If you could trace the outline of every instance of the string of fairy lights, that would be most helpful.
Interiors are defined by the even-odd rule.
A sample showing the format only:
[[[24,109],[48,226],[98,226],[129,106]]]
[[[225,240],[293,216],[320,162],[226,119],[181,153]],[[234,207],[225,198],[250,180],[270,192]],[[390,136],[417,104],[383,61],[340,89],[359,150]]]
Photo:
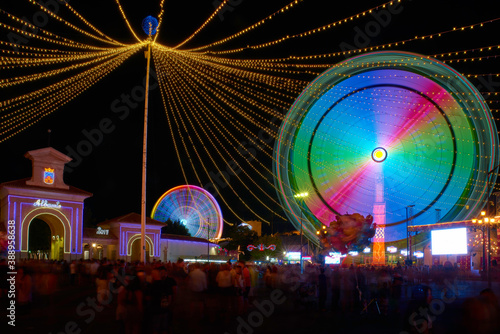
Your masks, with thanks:
[[[466,24],[451,23],[447,28],[421,34],[401,37],[396,40],[343,51],[290,53],[284,57],[273,57],[273,50],[283,45],[292,50],[298,43],[365,22],[372,14],[407,0],[382,1],[379,5],[291,33],[284,28],[277,37],[267,38],[266,29],[271,23],[301,11],[307,0],[283,1],[283,5],[269,13],[262,10],[262,16],[254,22],[215,41],[201,42],[197,39],[205,30],[218,24],[217,17],[232,1],[222,0],[202,23],[173,47],[161,43],[165,21],[165,0],[158,0],[158,32],[151,40],[141,34],[138,26],[129,20],[127,6],[116,0],[116,16],[124,22],[134,42],[123,42],[130,36],[110,36],[88,20],[69,1],[63,4],[65,12],[56,13],[34,0],[21,0],[36,10],[40,10],[57,23],[57,30],[37,26],[6,8],[0,9],[0,36],[18,36],[14,38],[0,38],[0,89],[8,93],[0,101],[0,143],[5,142],[82,95],[105,77],[120,69],[123,63],[150,45],[171,141],[186,184],[211,185],[211,191],[236,221],[248,220],[235,208],[241,206],[257,219],[269,223],[271,215],[287,220],[279,209],[280,205],[275,195],[272,166],[274,142],[286,113],[307,85],[316,77],[332,66],[350,66],[339,62],[347,57],[383,50],[417,50],[430,41],[447,41],[463,34],[486,34],[498,28],[500,17],[487,18]],[[455,68],[469,79],[498,79],[500,75],[495,66],[500,55],[500,45],[493,41],[485,45],[442,47],[429,56]],[[361,94],[356,108],[361,111],[373,110],[383,105],[387,115],[406,121],[405,117],[397,114],[403,104],[405,109],[417,109],[426,107],[400,96],[390,105],[379,103],[373,96]],[[492,112],[494,120],[499,120],[498,92],[484,85],[478,88]],[[391,100],[398,92],[375,89],[371,93]],[[385,64],[366,63],[359,66],[398,67],[398,60]],[[422,172],[429,180],[435,177],[436,171],[425,166]],[[437,130],[423,127],[417,135],[435,135]],[[246,37],[262,31],[260,41],[247,42]],[[378,120],[379,127],[390,129],[400,125]],[[335,167],[326,164],[322,167],[327,174],[336,172]],[[445,104],[450,102],[450,96],[434,97]],[[464,94],[457,98],[465,104],[470,97]],[[438,161],[450,169],[452,161]],[[325,88],[319,83],[315,88],[318,94]],[[307,157],[307,152],[296,151],[297,156]],[[344,116],[360,115],[346,110]],[[410,188],[419,189],[419,184],[408,184]],[[34,43],[22,44],[22,39],[28,39]],[[303,126],[306,131],[314,130],[297,123],[295,127]],[[389,201],[401,200],[395,194]],[[425,95],[433,95],[431,91],[421,91]],[[474,64],[481,64],[476,73]]]
[[[499,246],[498,242],[499,238],[492,235],[489,240],[485,239],[482,231],[473,229],[468,235],[468,246],[471,252],[478,251],[482,251],[484,243],[486,244],[485,251],[492,255],[499,255]]]
[[[177,90],[172,93],[174,94],[178,93],[180,96],[173,95],[174,100],[185,99],[189,95],[194,97],[195,101],[189,101],[187,107],[186,105],[178,107],[174,106],[177,112],[174,116],[180,123],[185,130],[195,134],[199,144],[196,143],[191,136],[188,137],[196,155],[200,157],[197,147],[207,150],[206,140],[203,139],[197,129],[200,129],[204,133],[212,148],[219,156],[224,157],[224,155],[218,150],[218,145],[212,142],[211,138],[218,138],[214,136],[214,132],[207,133],[204,129],[210,129],[210,127],[205,127],[201,121],[197,119],[197,121],[203,126],[199,127],[195,126],[192,119],[188,115],[193,112],[194,117],[199,116],[198,108],[201,108],[205,112],[209,112],[209,109],[203,104],[199,103],[196,93],[191,87],[192,82],[179,82],[178,79],[185,79],[189,80],[189,78],[181,78],[182,73],[178,73],[176,70],[177,67],[169,67],[164,71],[159,73],[171,73],[173,74],[166,79],[175,79],[178,81],[170,81],[167,87],[176,86],[180,86],[184,89]],[[214,160],[214,155],[210,152],[206,152],[209,158],[219,174],[223,175],[217,164]],[[200,164],[208,175],[209,172],[205,167],[205,163]],[[226,180],[227,184],[233,191],[231,183]],[[186,107],[189,108],[189,112],[186,112]],[[188,117],[182,118],[182,115],[186,115]],[[231,171],[236,175],[234,170]],[[190,129],[186,128],[190,125]],[[252,209],[247,206],[250,211]],[[262,201],[261,203],[265,205]]]

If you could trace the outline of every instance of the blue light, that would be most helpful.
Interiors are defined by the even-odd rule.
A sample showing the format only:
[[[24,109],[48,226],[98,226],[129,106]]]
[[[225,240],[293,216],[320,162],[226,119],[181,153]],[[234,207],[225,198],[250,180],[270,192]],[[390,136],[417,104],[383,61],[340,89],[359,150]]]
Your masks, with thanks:
[[[151,16],[147,16],[142,22],[142,27],[144,32],[149,36],[155,35],[157,31],[158,24],[159,24],[157,19]]]

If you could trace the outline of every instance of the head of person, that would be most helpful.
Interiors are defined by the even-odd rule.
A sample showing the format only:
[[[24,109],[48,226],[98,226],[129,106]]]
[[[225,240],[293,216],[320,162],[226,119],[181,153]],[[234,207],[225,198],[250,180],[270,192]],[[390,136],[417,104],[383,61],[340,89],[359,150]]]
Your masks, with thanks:
[[[494,292],[491,288],[486,288],[480,292],[480,298],[481,298],[489,303],[496,308],[500,307],[498,299]]]
[[[430,287],[420,284],[416,286],[415,286],[412,291],[412,299],[419,302],[423,304],[428,304],[431,302],[432,298],[432,291]]]
[[[139,290],[141,285],[140,280],[138,276],[131,276],[127,275],[125,279],[125,287],[127,290],[134,291]]]
[[[161,280],[161,274],[159,269],[155,268],[151,271],[151,277],[153,281],[156,281]]]
[[[160,277],[163,278],[164,278],[169,275],[168,274],[167,270],[165,266],[160,266],[159,268],[158,266],[159,273],[160,271]]]

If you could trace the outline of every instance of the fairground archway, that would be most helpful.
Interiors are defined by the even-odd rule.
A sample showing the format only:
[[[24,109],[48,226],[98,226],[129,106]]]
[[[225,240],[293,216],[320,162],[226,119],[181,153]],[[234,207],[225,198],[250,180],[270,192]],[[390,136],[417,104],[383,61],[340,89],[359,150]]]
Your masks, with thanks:
[[[49,238],[50,247],[47,255],[48,259],[56,260],[60,260],[64,259],[66,239],[68,235],[65,224],[58,213],[50,212],[44,212],[35,216],[27,223],[27,227],[25,228],[27,235],[27,248],[28,252],[32,251],[29,245],[33,245],[32,238],[43,243],[44,236],[38,234],[42,231],[36,229],[42,226],[43,223],[49,227],[49,236],[45,235]]]
[[[51,248],[51,237],[52,235],[50,227],[46,222],[41,219],[36,218],[31,221],[28,231],[28,234],[30,237],[28,241],[28,259],[52,259]]]
[[[82,241],[84,200],[93,194],[65,184],[63,179],[64,165],[72,159],[51,147],[27,152],[24,156],[32,161],[32,174],[31,178],[7,182],[0,184],[0,220],[7,229],[7,225],[14,227],[9,230],[14,237],[16,255],[17,259],[30,257],[28,244],[29,246],[30,225],[36,219],[43,220],[50,228],[51,247],[50,254],[50,259],[71,259],[72,254],[82,255]]]
[[[140,248],[141,244],[140,235],[139,238],[134,238],[130,243],[130,252],[131,262],[140,261],[141,261],[141,250]],[[150,239],[146,236],[146,262],[150,262],[150,256],[155,256],[152,254],[150,254],[150,250],[152,250],[152,248],[150,244],[151,243]]]

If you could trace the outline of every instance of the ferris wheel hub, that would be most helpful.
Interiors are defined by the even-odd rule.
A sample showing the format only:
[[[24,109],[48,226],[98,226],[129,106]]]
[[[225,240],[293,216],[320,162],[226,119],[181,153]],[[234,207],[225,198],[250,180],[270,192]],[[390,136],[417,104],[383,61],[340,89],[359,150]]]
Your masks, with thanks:
[[[387,159],[387,151],[382,147],[376,147],[372,152],[371,156],[374,162],[380,163]]]

